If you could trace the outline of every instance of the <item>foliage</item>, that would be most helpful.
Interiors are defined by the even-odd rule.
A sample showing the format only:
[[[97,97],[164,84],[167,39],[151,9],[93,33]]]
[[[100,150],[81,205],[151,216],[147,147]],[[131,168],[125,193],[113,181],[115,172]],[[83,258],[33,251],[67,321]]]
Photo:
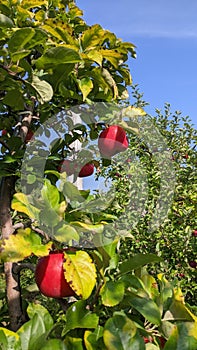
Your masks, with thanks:
[[[135,57],[135,45],[120,40],[114,34],[98,25],[88,26],[82,18],[83,13],[72,0],[21,0],[2,0],[0,6],[0,81],[0,116],[1,128],[0,173],[1,201],[0,212],[2,233],[0,243],[1,262],[0,279],[0,347],[7,350],[56,349],[91,349],[172,349],[195,350],[197,346],[196,330],[197,319],[185,302],[180,288],[168,282],[161,273],[153,275],[147,272],[145,265],[149,264],[149,271],[155,271],[153,264],[160,264],[162,270],[168,256],[160,235],[161,244],[156,246],[156,256],[150,250],[138,249],[132,235],[143,237],[148,219],[153,215],[159,182],[158,170],[145,145],[141,145],[139,120],[146,124],[147,118],[142,101],[129,107],[127,87],[133,83],[127,64],[128,56]],[[128,176],[132,176],[132,170],[119,166],[119,156],[113,160],[102,158],[97,146],[99,132],[111,124],[117,124],[126,130],[131,151],[147,165],[151,192],[148,197],[147,212],[139,224],[141,231],[131,232],[131,223],[127,218],[122,230],[120,226],[124,224],[124,212],[128,199]],[[34,272],[39,257],[46,256],[52,251],[64,251],[63,275],[67,282],[72,286],[77,296],[69,298],[52,300],[41,295],[29,268]],[[118,190],[116,194],[110,189],[106,197],[88,190],[79,190],[76,185],[68,181],[66,174],[57,170],[62,161],[69,156],[76,158],[79,165],[92,161],[97,171],[97,177],[106,169]],[[177,124],[167,124],[164,136],[172,142],[173,147],[177,146],[175,156],[179,159],[179,152],[188,151],[184,137],[192,137],[192,130],[181,138],[181,144],[171,137],[170,125],[177,129]],[[183,177],[193,176],[193,159],[196,153],[189,148],[189,169],[185,161],[181,169],[180,185]],[[193,185],[186,190],[179,185],[175,194],[195,202]],[[135,182],[134,193],[143,193],[143,183]],[[80,141],[81,151],[76,153],[72,146],[75,141]],[[173,209],[182,218],[177,197]],[[81,122],[74,122],[76,112],[80,112]],[[155,123],[168,123],[168,119],[161,117]],[[132,249],[128,244],[127,236],[132,237]],[[191,204],[188,219],[195,209]],[[121,214],[123,221],[118,222]],[[189,242],[187,247],[194,248]],[[74,183],[78,177],[74,175]],[[153,244],[152,235],[149,239]]]
[[[122,259],[127,258],[135,253],[154,253],[162,257],[163,261],[160,265],[158,271],[162,271],[172,280],[176,279],[183,289],[187,300],[191,305],[195,305],[196,293],[196,267],[189,264],[196,261],[196,249],[197,241],[194,233],[197,225],[196,217],[197,205],[196,187],[197,181],[197,173],[196,164],[197,155],[196,151],[197,133],[192,124],[188,116],[182,116],[181,112],[177,111],[173,114],[170,109],[170,105],[166,103],[164,112],[156,110],[156,116],[149,116],[152,126],[158,130],[161,138],[165,138],[166,146],[168,150],[167,156],[171,156],[171,163],[175,171],[175,187],[171,189],[173,193],[173,199],[170,205],[168,216],[165,220],[161,221],[159,227],[153,231],[148,228],[157,204],[158,199],[161,191],[161,183],[162,169],[158,166],[162,151],[159,147],[157,142],[154,147],[150,148],[144,143],[144,139],[130,134],[129,144],[130,152],[126,154],[125,162],[119,161],[114,162],[111,167],[103,170],[102,175],[112,179],[116,194],[113,202],[109,209],[109,214],[111,212],[121,218],[121,225],[130,228],[130,238],[127,238],[122,245]],[[137,86],[135,86],[133,95],[136,106],[144,106],[143,95],[140,94]],[[136,186],[141,192],[136,193]],[[137,224],[135,224],[135,218],[137,214]],[[137,206],[136,211],[132,204]]]

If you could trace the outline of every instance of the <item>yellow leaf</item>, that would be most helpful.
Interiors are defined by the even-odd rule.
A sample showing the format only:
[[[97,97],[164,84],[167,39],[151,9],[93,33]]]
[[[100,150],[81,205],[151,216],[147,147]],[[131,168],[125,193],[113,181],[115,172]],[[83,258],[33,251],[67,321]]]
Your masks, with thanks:
[[[90,256],[84,251],[77,251],[74,253],[64,253],[65,256],[64,271],[65,278],[66,280],[77,295],[83,299],[87,299],[91,294],[94,287],[96,283],[96,269],[94,264]]]
[[[34,219],[38,220],[39,213],[39,209],[38,209],[30,204],[26,195],[22,193],[18,193],[14,194],[12,202],[12,209],[16,210],[16,211],[24,213],[32,219]]]
[[[38,235],[33,232],[30,228],[26,228],[28,229],[22,229],[18,230],[18,233],[9,237],[10,238],[0,242],[0,260],[4,262],[8,261],[11,262],[17,262],[22,260],[33,254],[37,256],[41,256],[48,255],[50,249],[52,245],[52,242],[50,242],[45,245],[42,244],[41,239]]]

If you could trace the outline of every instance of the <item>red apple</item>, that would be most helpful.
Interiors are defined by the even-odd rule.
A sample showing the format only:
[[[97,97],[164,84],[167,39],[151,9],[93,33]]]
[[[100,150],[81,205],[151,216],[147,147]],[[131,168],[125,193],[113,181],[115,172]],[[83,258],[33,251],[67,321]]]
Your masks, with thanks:
[[[189,266],[193,268],[196,268],[197,266],[197,262],[195,261],[189,261]]]
[[[121,152],[125,151],[128,147],[128,142],[125,130],[121,127],[117,125],[112,125],[102,131],[100,135],[99,134],[98,145],[99,149],[102,156],[106,158],[109,158],[120,152]]]
[[[47,256],[40,258],[37,264],[35,274],[35,279],[39,289],[42,294],[48,297],[57,298],[61,298],[65,297],[74,296],[75,294],[71,287],[67,282],[64,276],[63,264],[64,260],[64,256],[63,252],[52,252]]]
[[[197,229],[193,231],[192,234],[194,237],[197,237]]]
[[[27,134],[25,138],[25,143],[27,143],[32,139],[34,134],[32,130],[28,130]]]
[[[2,132],[2,136],[5,136],[7,134],[7,130],[3,129]]]
[[[80,177],[87,177],[92,175],[94,171],[94,164],[90,163],[88,163],[84,165],[81,169],[78,175]]]
[[[67,173],[67,176],[69,176],[75,173],[77,169],[76,168],[76,163],[73,161],[66,159],[64,161],[63,159],[58,167],[58,170],[60,173],[65,172]]]
[[[58,166],[58,171],[62,173],[62,172],[66,172],[68,177],[69,176],[75,173],[77,173],[79,177],[86,177],[92,175],[94,171],[94,164],[90,163],[85,164],[81,169],[79,172],[79,166],[76,161],[73,161],[66,159],[61,162],[59,168]]]

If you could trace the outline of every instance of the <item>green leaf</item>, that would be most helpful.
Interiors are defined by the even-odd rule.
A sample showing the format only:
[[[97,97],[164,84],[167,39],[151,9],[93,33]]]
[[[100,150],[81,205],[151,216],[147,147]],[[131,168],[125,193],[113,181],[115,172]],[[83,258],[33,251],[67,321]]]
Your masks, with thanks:
[[[53,68],[58,65],[60,64],[69,63],[76,63],[81,61],[81,59],[79,55],[75,50],[62,46],[58,46],[50,49],[41,57],[37,60],[36,61],[36,65],[38,69],[44,69]]]
[[[22,3],[24,9],[30,9],[36,7],[38,7],[44,5],[48,5],[48,1],[46,0],[23,0]]]
[[[66,280],[78,296],[84,299],[86,299],[91,295],[92,291],[95,286],[96,282],[96,269],[94,264],[91,258],[86,251],[77,251],[74,253],[65,253],[65,261],[63,265],[64,271],[64,275]]]
[[[24,27],[26,28],[21,28],[16,30],[12,35],[9,41],[8,42],[8,47],[12,54],[13,53],[14,53],[21,50],[25,48],[26,44],[30,42],[33,37],[35,33],[35,31],[34,29],[29,27]]]
[[[68,350],[68,349],[64,342],[60,340],[56,339],[51,339],[45,342],[44,341],[44,345],[39,349],[42,350]]]
[[[105,346],[103,342],[103,327],[99,326],[95,329],[95,331],[86,330],[84,334],[84,342],[87,349],[88,350],[94,350],[98,349],[106,350]]]
[[[53,320],[50,314],[47,309],[43,306],[39,304],[29,303],[29,304],[27,308],[27,313],[30,319],[32,319],[36,313],[42,316],[43,321],[47,328],[48,329],[50,329],[53,325]]]
[[[16,210],[16,211],[24,213],[32,219],[37,220],[38,220],[40,210],[30,204],[26,195],[22,193],[17,193],[15,194],[14,194],[11,207],[12,207],[12,209]]]
[[[48,102],[52,99],[53,95],[53,91],[52,87],[49,83],[44,80],[39,79],[37,76],[33,75],[32,83],[31,84],[32,86],[36,91],[38,95],[38,99],[41,103]]]
[[[35,349],[39,350],[42,346],[46,338],[49,331],[52,327],[53,325],[53,321],[49,313],[46,319],[46,313],[48,313],[45,308],[41,307],[40,309],[39,307],[39,312],[35,312],[32,317],[30,321],[26,322],[17,332],[19,334],[21,341],[22,346],[22,350],[35,350]]]
[[[95,47],[102,41],[103,41],[103,35],[105,32],[100,25],[96,24],[92,26],[85,31],[84,32],[81,37],[81,43],[84,50],[89,50]]]
[[[87,55],[88,59],[89,59],[97,63],[101,66],[102,66],[103,57],[101,53],[97,50],[92,50],[88,52]]]
[[[78,79],[78,84],[83,96],[83,100],[84,102],[86,98],[89,94],[93,88],[93,83],[91,79],[87,77],[80,79],[79,81]]]
[[[63,192],[64,196],[68,198],[72,201],[84,202],[84,199],[77,187],[73,184],[69,182],[65,182],[63,186]]]
[[[0,344],[1,350],[21,350],[20,339],[18,334],[12,331],[2,327],[0,327]]]
[[[104,335],[103,333],[104,342],[108,350],[131,350],[136,348],[132,347],[133,339],[136,333],[136,327],[133,321],[129,319],[126,315],[119,313],[115,313],[113,317],[109,318],[104,327]]]
[[[194,322],[195,318],[194,314],[193,316],[192,314],[182,302],[175,300],[174,299],[171,305],[170,304],[169,310],[165,313],[164,318],[164,320],[169,321],[189,321]]]
[[[41,195],[43,200],[47,207],[50,207],[55,210],[59,206],[60,196],[58,189],[53,185],[51,184],[49,180],[46,180],[43,187],[41,191]]]
[[[107,281],[102,287],[100,291],[100,293],[103,305],[111,307],[119,304],[122,300],[124,296],[124,284],[123,282],[115,281]]]
[[[75,228],[70,225],[66,224],[64,224],[59,228],[58,228],[54,234],[54,238],[58,241],[64,243],[68,243],[72,240],[79,241],[79,235]]]
[[[9,28],[14,27],[14,24],[11,19],[3,14],[0,14],[0,28]]]
[[[154,254],[144,254],[140,253],[130,258],[124,262],[119,266],[121,273],[125,273],[130,272],[133,270],[139,269],[141,267],[145,265],[150,263],[161,262],[162,260],[162,259]]]
[[[128,299],[133,308],[135,309],[142,315],[150,322],[156,325],[160,325],[161,323],[161,316],[159,308],[155,302],[151,299],[150,299],[148,295],[145,291],[139,289],[136,293],[128,292],[129,299]]]
[[[52,245],[52,242],[50,242],[45,245],[42,244],[41,239],[38,234],[36,234],[30,229],[28,228],[24,230],[22,229],[18,230],[16,235],[11,235],[8,240],[7,238],[5,241],[0,241],[1,245],[1,251],[0,255],[1,261],[17,262],[22,260],[34,254],[37,256],[41,256],[48,255],[50,249]]]
[[[99,320],[99,318],[97,315],[86,308],[86,302],[82,300],[81,300],[72,304],[68,309],[66,313],[66,317],[67,321],[65,328],[63,330],[63,335],[67,334],[70,330],[77,328],[88,329],[93,329],[97,328]]]
[[[11,107],[15,110],[22,110],[24,107],[24,99],[22,94],[19,90],[13,89],[11,90],[6,92],[6,94],[4,98],[3,99],[3,103]]]
[[[66,346],[67,346],[66,349],[69,350],[84,350],[83,341],[83,339],[82,338],[78,338],[73,336],[67,336],[64,342],[65,342]]]

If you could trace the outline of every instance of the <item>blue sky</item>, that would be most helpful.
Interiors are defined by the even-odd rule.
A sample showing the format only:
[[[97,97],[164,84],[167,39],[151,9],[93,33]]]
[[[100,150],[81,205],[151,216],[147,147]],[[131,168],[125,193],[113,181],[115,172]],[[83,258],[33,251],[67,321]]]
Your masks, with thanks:
[[[134,84],[138,83],[141,91],[143,91],[145,100],[151,104],[146,110],[149,112],[153,112],[155,108],[163,109],[165,102],[171,103],[172,111],[177,110],[182,111],[183,115],[189,115],[197,128],[197,24],[196,16],[197,12],[197,0],[134,0],[102,0],[98,1],[82,0],[76,0],[77,5],[84,11],[84,17],[88,24],[100,23],[104,28],[113,32],[119,37],[136,45],[137,55],[137,60],[130,59],[129,64]]]

